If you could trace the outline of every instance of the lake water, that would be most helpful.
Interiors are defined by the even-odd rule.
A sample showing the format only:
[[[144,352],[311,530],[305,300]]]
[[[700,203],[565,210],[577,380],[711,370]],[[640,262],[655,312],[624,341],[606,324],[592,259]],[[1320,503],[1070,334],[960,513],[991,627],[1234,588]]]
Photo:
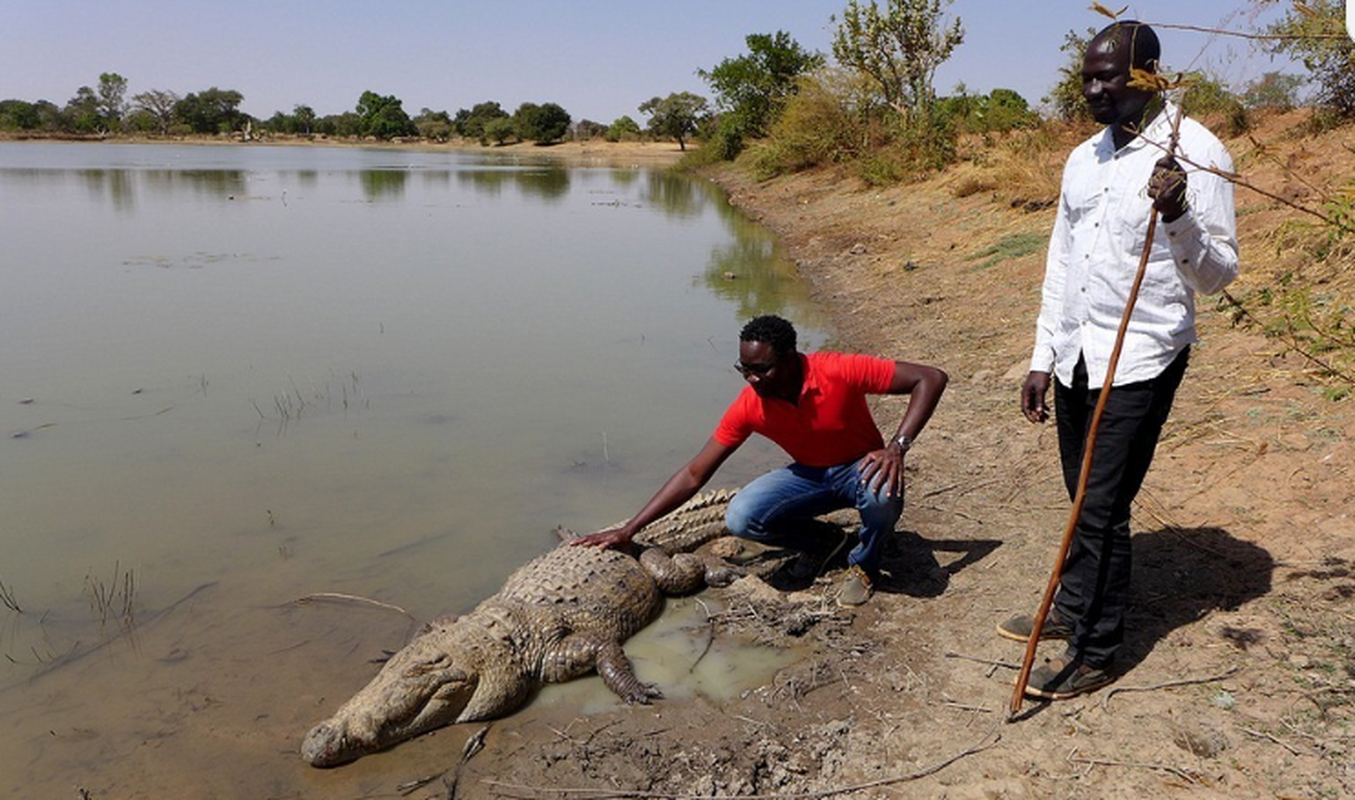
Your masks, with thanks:
[[[714,186],[662,171],[459,153],[354,148],[0,143],[0,656],[0,796],[72,797],[79,786],[96,798],[359,796],[413,776],[423,757],[445,766],[451,744],[418,743],[337,771],[312,771],[295,755],[299,737],[371,676],[370,658],[403,642],[414,620],[467,609],[494,591],[513,568],[552,545],[555,525],[594,530],[629,515],[698,448],[741,383],[733,368],[739,326],[756,313],[780,313],[795,321],[810,348],[826,342],[825,322],[769,234],[739,215]],[[749,443],[713,484],[736,485],[782,459],[772,447]],[[661,627],[630,646],[644,678],[664,657]],[[362,598],[297,601],[323,592]]]

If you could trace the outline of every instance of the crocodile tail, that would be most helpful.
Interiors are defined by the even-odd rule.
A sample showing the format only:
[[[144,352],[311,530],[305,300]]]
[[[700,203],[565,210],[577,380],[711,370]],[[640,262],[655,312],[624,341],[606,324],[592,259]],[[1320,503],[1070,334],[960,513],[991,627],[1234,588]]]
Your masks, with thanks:
[[[700,590],[705,586],[706,567],[699,557],[690,553],[681,553],[671,556],[658,547],[651,547],[641,553],[639,559],[641,565],[650,576],[663,594],[671,596],[687,594]]]
[[[725,515],[728,504],[738,489],[723,489],[696,496],[662,519],[650,524],[635,539],[642,546],[657,547],[669,554],[691,552],[707,542],[729,534],[725,525]]]

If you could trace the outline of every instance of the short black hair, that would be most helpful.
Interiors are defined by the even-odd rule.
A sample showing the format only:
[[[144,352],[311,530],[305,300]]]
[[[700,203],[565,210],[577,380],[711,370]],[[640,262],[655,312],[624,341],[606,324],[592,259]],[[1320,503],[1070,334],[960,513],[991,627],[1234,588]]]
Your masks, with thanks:
[[[1130,67],[1156,72],[1161,54],[1160,42],[1156,34],[1150,26],[1135,20],[1118,20],[1104,28],[1093,37],[1092,42],[1108,41],[1113,42],[1116,47],[1127,44],[1131,47]]]
[[[797,342],[796,331],[791,323],[777,315],[763,315],[750,320],[743,328],[740,334],[740,341],[767,343],[779,357],[795,351]]]

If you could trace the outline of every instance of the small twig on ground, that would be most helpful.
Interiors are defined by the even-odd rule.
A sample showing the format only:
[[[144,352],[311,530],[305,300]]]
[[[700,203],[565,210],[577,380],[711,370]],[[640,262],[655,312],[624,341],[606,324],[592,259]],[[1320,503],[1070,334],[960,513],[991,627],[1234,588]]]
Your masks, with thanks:
[[[399,784],[395,787],[397,792],[402,796],[407,796],[440,778],[446,774],[446,770]]]
[[[22,608],[18,605],[13,592],[13,587],[7,587],[0,581],[0,604],[18,613],[23,614]]]
[[[971,705],[965,704],[950,700],[943,701],[945,707],[966,711],[986,713],[991,713],[992,709],[980,706]]]
[[[708,631],[708,635],[704,646],[701,652],[689,667],[688,674],[694,673],[697,667],[709,652],[712,646],[716,633],[716,627],[715,618],[706,604],[698,598],[695,600],[705,613]]]
[[[1169,765],[1144,762],[1137,762],[1078,757],[1075,750],[1068,758],[1070,763],[1087,765],[1091,767],[1100,766],[1112,766],[1160,771],[1171,773],[1189,783],[1198,784],[1203,783],[1199,774],[1186,769]]]
[[[847,786],[810,792],[744,795],[706,795],[702,800],[815,800],[913,781],[935,774],[964,758],[990,749],[1002,741],[996,723],[979,741],[960,752],[936,764],[908,774]],[[691,793],[674,793],[635,791],[620,789],[578,789],[534,787],[486,779],[483,783],[494,788],[500,793],[521,798],[585,798],[589,800],[619,800],[623,798],[636,798],[642,800],[679,800],[690,797]]]
[[[1108,711],[1109,700],[1118,692],[1132,692],[1153,691],[1161,689],[1215,682],[1232,676],[1241,670],[1242,666],[1234,666],[1223,673],[1217,675],[1199,678],[1184,679],[1143,686],[1116,686],[1108,689],[1101,702],[1102,709]]]
[[[1295,756],[1301,755],[1301,751],[1271,734],[1254,730],[1249,728],[1241,727],[1240,730],[1244,733],[1254,737],[1268,740],[1282,747]]]
[[[990,666],[1016,670],[1020,668],[1020,664],[1004,661],[987,659],[968,655],[952,651],[947,651],[944,655],[948,658],[956,658]]]
[[[294,604],[301,605],[320,600],[327,600],[364,603],[397,612],[413,620],[413,615],[401,607],[372,599],[354,595],[329,592],[320,592],[310,594],[292,601]]]

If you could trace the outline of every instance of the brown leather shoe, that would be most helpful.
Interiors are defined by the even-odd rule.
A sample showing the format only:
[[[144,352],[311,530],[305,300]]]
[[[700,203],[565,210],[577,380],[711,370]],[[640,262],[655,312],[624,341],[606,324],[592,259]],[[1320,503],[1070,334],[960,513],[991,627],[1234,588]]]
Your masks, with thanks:
[[[1025,694],[1035,697],[1050,700],[1064,700],[1097,690],[1113,682],[1114,678],[1106,669],[1092,667],[1082,663],[1080,659],[1066,655],[1053,659],[1048,659],[1031,673]]]
[[[868,601],[873,594],[873,580],[859,565],[852,565],[847,571],[836,599],[837,605],[845,607],[853,607],[862,605]]]
[[[1034,616],[1027,614],[1018,614],[998,624],[995,629],[999,635],[1008,639],[1021,642],[1028,642],[1034,629]],[[1072,634],[1072,626],[1059,619],[1051,609],[1046,618],[1041,630],[1040,640],[1065,640],[1070,638]]]

